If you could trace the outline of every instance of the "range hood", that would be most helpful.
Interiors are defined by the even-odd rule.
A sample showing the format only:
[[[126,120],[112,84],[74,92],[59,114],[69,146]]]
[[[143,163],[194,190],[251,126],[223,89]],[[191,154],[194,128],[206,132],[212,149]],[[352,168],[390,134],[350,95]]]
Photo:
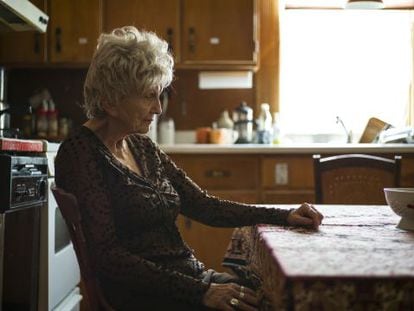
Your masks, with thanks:
[[[9,31],[31,31],[46,32],[49,17],[43,12],[30,2],[27,0],[0,0],[0,32]]]

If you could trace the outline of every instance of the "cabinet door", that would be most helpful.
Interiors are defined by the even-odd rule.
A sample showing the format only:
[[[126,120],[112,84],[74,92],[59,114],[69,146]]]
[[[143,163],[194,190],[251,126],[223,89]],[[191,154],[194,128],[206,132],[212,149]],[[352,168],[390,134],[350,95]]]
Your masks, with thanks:
[[[262,202],[265,204],[298,204],[305,202],[311,203],[315,203],[315,199],[314,190],[276,190],[274,191],[263,191],[263,197]]]
[[[108,32],[118,27],[129,25],[133,25],[139,29],[143,29],[154,32],[168,42],[171,50],[175,56],[177,62],[178,61],[179,49],[179,0],[106,0],[104,10],[104,29]]]
[[[269,190],[295,190],[313,190],[314,185],[313,166],[312,155],[279,155],[277,156],[267,156],[263,157],[261,166],[262,176],[262,185],[264,189]]]
[[[223,258],[231,239],[231,235],[234,229],[232,228],[218,228],[207,226],[182,216],[180,216],[177,221],[178,227],[185,241],[194,249],[196,257],[205,264],[207,268],[211,268],[217,271],[226,271],[226,269],[221,266]],[[253,191],[207,191],[211,194],[224,199],[242,202],[245,203],[257,203],[257,193]]]
[[[184,63],[199,63],[254,64],[256,60],[255,45],[256,47],[256,25],[255,21],[256,13],[256,1],[252,0],[183,0],[182,59]]]
[[[1,32],[0,37],[0,63],[7,63],[22,62],[27,63],[40,63],[46,61],[46,34],[33,31],[23,32]],[[34,5],[43,11],[45,11],[45,0],[30,0]]]
[[[97,39],[101,31],[101,0],[49,0],[50,25],[48,30],[49,34],[49,53],[51,62],[89,63],[97,44]]]
[[[177,225],[182,236],[185,242],[194,250],[196,258],[205,264],[207,268],[211,268],[217,271],[225,271],[221,264],[224,257],[225,252],[230,241],[233,228],[216,228],[205,225],[182,216],[178,216]]]
[[[259,162],[256,156],[242,155],[197,155],[173,154],[171,157],[179,167],[183,168],[190,177],[201,187],[208,190],[236,190],[240,192],[244,190],[257,191],[259,183]]]

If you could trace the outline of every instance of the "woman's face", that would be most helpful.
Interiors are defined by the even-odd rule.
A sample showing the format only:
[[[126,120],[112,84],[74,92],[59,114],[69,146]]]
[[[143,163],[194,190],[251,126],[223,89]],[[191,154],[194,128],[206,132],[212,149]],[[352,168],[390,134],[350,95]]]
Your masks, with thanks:
[[[156,115],[160,114],[162,112],[160,102],[161,87],[151,91],[147,94],[139,96],[134,96],[119,104],[115,108],[116,113],[111,116],[118,121],[119,126],[129,134],[134,133],[146,134],[149,130],[150,125],[154,120]]]

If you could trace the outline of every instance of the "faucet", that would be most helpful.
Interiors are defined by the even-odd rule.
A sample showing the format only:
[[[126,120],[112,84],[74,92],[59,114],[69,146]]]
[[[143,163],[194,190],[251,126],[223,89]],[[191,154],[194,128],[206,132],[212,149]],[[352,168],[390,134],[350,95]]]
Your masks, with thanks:
[[[347,139],[346,143],[351,143],[352,141],[352,131],[350,130],[348,131],[344,124],[343,120],[338,116],[336,116],[336,123],[341,125],[341,126],[345,132]]]

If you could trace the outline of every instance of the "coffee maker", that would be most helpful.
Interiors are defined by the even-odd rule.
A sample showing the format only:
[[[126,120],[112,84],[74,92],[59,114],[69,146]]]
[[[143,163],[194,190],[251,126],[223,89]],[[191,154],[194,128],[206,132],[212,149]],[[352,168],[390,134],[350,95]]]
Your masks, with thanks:
[[[234,129],[238,134],[238,138],[235,143],[237,144],[248,143],[252,143],[253,139],[253,126],[254,122],[253,117],[253,109],[248,106],[246,102],[242,102],[233,112]]]

